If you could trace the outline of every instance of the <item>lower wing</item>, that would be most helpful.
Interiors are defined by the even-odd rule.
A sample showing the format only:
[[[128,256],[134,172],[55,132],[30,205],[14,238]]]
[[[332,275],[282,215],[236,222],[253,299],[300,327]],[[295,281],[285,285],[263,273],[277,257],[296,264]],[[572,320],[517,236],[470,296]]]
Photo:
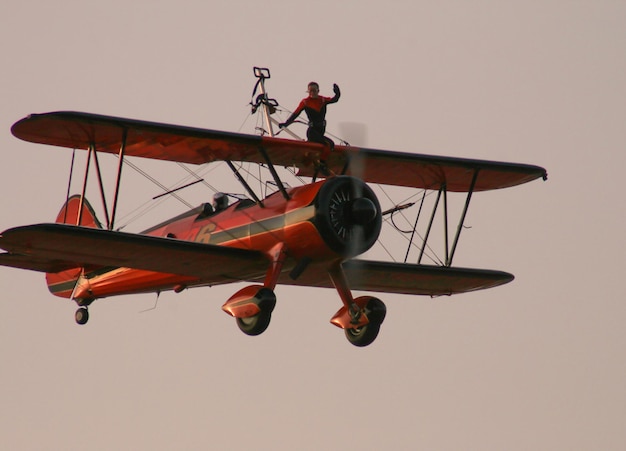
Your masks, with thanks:
[[[261,252],[157,237],[62,224],[36,224],[7,230],[0,235],[0,246],[9,252],[0,254],[0,265],[45,272],[54,273],[78,267],[125,267],[193,277],[205,283],[221,283],[242,280],[263,280],[268,267],[268,261]],[[350,260],[343,263],[343,268],[350,286],[354,290],[433,296],[454,294],[490,288],[510,282],[514,278],[511,274],[499,271],[359,260]],[[328,263],[320,264],[313,263],[295,281],[285,272],[279,279],[280,284],[333,288],[332,283],[328,275]]]
[[[79,267],[126,267],[164,273],[195,277],[202,281],[214,283],[229,282],[264,275],[268,265],[266,258],[260,252],[164,238],[62,224],[36,224],[7,230],[0,235],[0,247],[9,252],[0,254],[0,265],[45,272],[53,273]]]
[[[515,278],[512,274],[501,271],[466,268],[460,268],[361,260],[350,260],[343,263],[343,269],[351,289],[355,290],[404,294],[436,296],[456,294],[491,288],[508,283]],[[282,276],[279,282],[283,284],[332,288],[334,287],[324,267],[318,267],[313,263],[310,268],[306,269],[298,279],[293,280],[286,275]]]

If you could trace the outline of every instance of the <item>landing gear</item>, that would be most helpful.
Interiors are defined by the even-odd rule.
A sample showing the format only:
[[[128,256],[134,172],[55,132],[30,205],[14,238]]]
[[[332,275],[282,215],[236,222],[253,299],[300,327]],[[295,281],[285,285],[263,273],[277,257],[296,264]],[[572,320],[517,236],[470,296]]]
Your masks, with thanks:
[[[263,285],[254,285],[248,286],[240,290],[232,296],[222,307],[225,312],[236,318],[236,322],[240,330],[244,333],[250,336],[254,336],[259,335],[267,329],[271,320],[271,316],[276,304],[276,297],[273,290],[277,283],[284,262],[286,257],[285,244],[281,242],[274,246],[269,252],[272,262],[268,269]]]
[[[73,299],[77,304],[79,308],[75,311],[75,320],[77,324],[82,325],[86,324],[88,322],[89,318],[88,306],[96,299],[93,298],[84,298],[80,299]]]
[[[87,308],[85,307],[81,307],[76,310],[75,315],[75,320],[77,324],[82,325],[86,324],[88,321],[89,317],[89,313]]]
[[[253,285],[244,288],[232,296],[221,308],[226,312],[236,318],[236,322],[240,330],[250,336],[254,336],[259,335],[267,329],[270,323],[273,310],[276,304],[276,297],[273,291],[269,288],[258,285]]]
[[[346,337],[351,344],[358,347],[362,347],[370,345],[377,337],[381,326],[386,316],[386,306],[380,299],[370,296],[362,296],[354,299],[349,288],[347,280],[340,263],[329,271],[329,275],[344,305],[331,319],[331,323],[344,330]]]
[[[369,321],[369,323],[359,327],[348,328],[344,329],[345,334],[348,341],[355,346],[360,347],[364,347],[369,345],[377,338],[381,325],[384,320],[386,313],[386,308],[384,303],[380,300],[370,296],[362,312],[362,313],[366,315]]]

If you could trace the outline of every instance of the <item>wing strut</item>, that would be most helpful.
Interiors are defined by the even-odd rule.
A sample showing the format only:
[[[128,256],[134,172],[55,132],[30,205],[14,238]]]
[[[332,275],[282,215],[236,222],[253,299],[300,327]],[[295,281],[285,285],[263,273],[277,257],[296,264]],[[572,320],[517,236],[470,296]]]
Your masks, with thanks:
[[[471,184],[469,189],[464,207],[457,229],[455,237],[450,255],[447,259],[446,266],[451,266],[452,262],[464,223],[467,212],[475,186],[478,175],[480,169],[475,169]]]
[[[259,146],[259,151],[266,162],[269,170],[281,193],[286,200],[290,200],[290,197],[286,190],[271,161],[269,157],[263,148]]]
[[[122,170],[123,166],[127,135],[127,131],[124,127],[119,154],[119,160],[113,206],[111,216],[109,214],[101,171],[97,154],[97,150],[95,142],[91,142],[88,147],[88,151],[80,203],[77,219],[77,225],[81,225],[85,197],[89,176],[92,154],[94,160],[101,198],[107,226],[107,230],[113,230],[116,213],[120,187]],[[71,183],[71,172],[70,174],[70,185]],[[72,168],[74,160],[72,158]],[[68,187],[68,197],[69,195],[69,185]]]
[[[431,231],[435,216],[441,196],[442,192],[446,190],[445,184],[442,184],[439,190],[431,216],[427,230],[424,238],[423,243],[417,263],[420,264],[428,241],[429,236]]]
[[[98,156],[95,145],[91,145],[94,158],[94,161],[98,178],[102,204],[103,204],[103,209],[105,214],[105,218],[108,230],[111,226],[111,222],[109,216],[104,187],[102,179],[102,176],[100,168]]]
[[[126,145],[127,137],[127,130],[125,127],[123,130],[122,141],[120,147],[118,159],[118,167],[115,192],[114,195],[114,200],[113,204],[111,221],[109,226],[109,230],[113,230],[116,213],[119,194],[119,190],[121,181],[121,177]]]
[[[241,175],[237,169],[230,160],[224,160],[228,165],[242,185],[254,200],[259,206],[264,207],[263,203],[245,180]]]
[[[74,169],[75,155],[75,153],[76,149],[74,149],[72,153],[72,157],[71,161],[70,170],[66,195],[66,203],[68,202],[70,197],[71,187]],[[64,215],[63,222],[65,223],[67,220],[67,209],[64,210]]]
[[[419,209],[415,220],[409,241],[409,245],[407,247],[407,251],[405,255],[404,262],[405,263],[407,263],[409,253],[411,248],[411,244],[413,243],[413,239],[415,235],[419,218],[420,218],[425,199],[426,195],[426,190],[424,190],[422,196]]]
[[[445,182],[440,186],[426,231],[420,251],[417,264],[421,264],[422,258],[426,249],[428,241],[440,200],[443,196],[443,221],[445,246],[445,263],[441,264],[447,267],[451,267],[452,263],[464,224],[467,213],[474,190],[480,169],[476,168],[473,173],[471,182],[457,228],[451,248],[449,241],[449,231],[448,200],[447,202],[448,192]],[[423,196],[419,211],[416,218],[405,259],[407,261],[409,252],[422,208],[425,196]]]
[[[83,182],[83,186],[81,194],[80,203],[77,218],[77,224],[75,225],[80,225],[82,218],[82,214],[88,179],[90,164],[91,157],[94,146],[95,145],[91,144],[89,146],[87,159],[84,177]]]
[[[445,241],[444,245],[445,251],[445,263],[448,267],[449,251],[449,244],[448,221],[448,216],[447,187],[444,183],[443,187],[443,191],[444,219],[444,237]]]

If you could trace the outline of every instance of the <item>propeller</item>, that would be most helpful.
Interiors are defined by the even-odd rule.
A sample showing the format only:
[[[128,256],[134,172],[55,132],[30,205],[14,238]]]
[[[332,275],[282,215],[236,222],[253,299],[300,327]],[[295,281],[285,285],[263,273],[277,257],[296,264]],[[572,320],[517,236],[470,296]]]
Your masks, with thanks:
[[[356,122],[340,122],[338,126],[341,136],[344,136],[349,145],[355,147],[366,147],[368,139],[368,128],[364,123]],[[356,152],[351,155],[349,164],[348,173],[353,176],[361,180],[363,179],[365,167],[364,161],[359,152]],[[351,248],[347,253],[351,255],[356,255],[360,254],[359,249],[359,243],[366,238],[363,234],[363,228],[355,228],[351,243]],[[365,206],[364,201],[369,200],[363,197],[363,192],[361,188],[364,185],[356,184],[354,194],[357,199],[363,199],[358,202],[362,205],[355,207],[371,211],[371,205]]]
[[[317,199],[317,213],[315,221],[319,231],[329,246],[338,253],[346,257],[350,257],[361,254],[370,248],[376,241],[380,232],[382,221],[381,209],[374,192],[363,181],[351,176],[338,176],[328,180],[320,190]]]

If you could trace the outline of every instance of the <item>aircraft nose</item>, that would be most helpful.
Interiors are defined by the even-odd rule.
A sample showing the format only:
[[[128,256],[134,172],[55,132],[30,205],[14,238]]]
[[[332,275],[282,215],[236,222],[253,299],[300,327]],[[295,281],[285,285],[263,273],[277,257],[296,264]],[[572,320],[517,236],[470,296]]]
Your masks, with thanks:
[[[362,197],[363,198],[358,198],[351,202],[350,209],[350,218],[352,223],[359,225],[365,225],[369,223],[375,219],[378,213],[375,205],[370,199]]]

